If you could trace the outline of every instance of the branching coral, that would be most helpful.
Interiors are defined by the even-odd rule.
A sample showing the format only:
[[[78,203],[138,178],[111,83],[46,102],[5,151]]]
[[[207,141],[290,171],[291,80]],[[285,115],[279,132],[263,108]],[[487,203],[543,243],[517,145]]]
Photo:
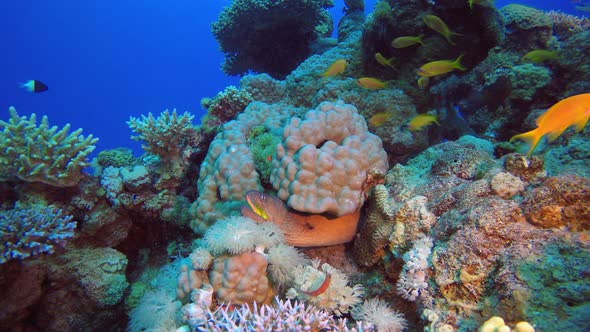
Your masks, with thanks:
[[[212,26],[212,31],[225,55],[225,61],[222,66],[223,71],[231,75],[241,75],[250,70],[257,72],[265,72],[277,78],[283,77],[293,69],[310,54],[310,45],[321,33],[321,26],[327,23],[329,16],[325,14],[325,9],[333,6],[332,0],[315,0],[311,1],[293,0],[282,0],[278,1],[264,0],[234,0],[231,5],[223,10],[218,19]]]
[[[209,311],[207,314],[207,319],[203,321],[205,324],[197,326],[191,325],[194,330],[222,331],[291,331],[298,332],[314,330],[323,331],[376,331],[373,325],[367,322],[357,322],[356,327],[348,327],[346,319],[334,319],[328,311],[322,310],[312,305],[307,305],[303,302],[286,300],[286,302],[276,298],[276,306],[266,305],[259,307],[254,304],[253,306],[243,305],[231,311],[226,308],[221,307],[214,312]]]
[[[193,115],[187,112],[183,113],[179,117],[174,109],[171,114],[167,109],[156,118],[150,112],[147,116],[143,115],[139,118],[131,117],[127,124],[137,135],[132,137],[132,139],[145,142],[142,148],[151,154],[159,156],[163,160],[175,159],[180,157],[180,152],[194,136],[194,128],[192,125]]]
[[[50,254],[54,252],[54,245],[63,246],[66,239],[73,237],[76,226],[76,222],[71,221],[73,217],[62,215],[62,211],[50,206],[40,207],[36,206],[30,207],[24,207],[17,203],[15,209],[7,211],[0,211],[0,241],[3,243],[4,247],[0,257],[0,264],[15,259],[21,260],[28,257],[45,253]]]
[[[0,121],[0,128],[4,127],[0,134],[0,166],[5,169],[2,172],[4,176],[15,176],[24,181],[31,182],[39,182],[58,187],[67,187],[77,185],[82,177],[81,170],[88,165],[86,158],[94,149],[94,144],[99,140],[91,135],[85,137],[81,135],[82,129],[76,130],[68,134],[71,124],[66,124],[60,131],[56,126],[50,127],[47,116],[43,116],[39,125],[37,125],[37,117],[34,113],[28,118],[24,116],[20,117],[12,106],[9,110],[10,118],[8,122]]]

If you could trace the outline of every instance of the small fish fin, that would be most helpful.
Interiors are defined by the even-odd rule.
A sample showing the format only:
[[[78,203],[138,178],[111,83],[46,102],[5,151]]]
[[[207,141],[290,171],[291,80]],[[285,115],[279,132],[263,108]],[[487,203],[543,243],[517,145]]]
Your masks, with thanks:
[[[561,135],[567,128],[568,127],[563,127],[548,133],[546,137],[547,137],[548,141],[551,142],[553,141]]]
[[[535,148],[538,144],[542,136],[543,135],[539,132],[539,128],[538,128],[531,131],[524,133],[516,135],[510,138],[509,142],[511,142],[516,139],[520,139],[526,141],[530,146],[529,150],[527,153],[527,157],[531,157],[530,156]]]
[[[578,133],[582,131],[589,120],[590,119],[590,115],[575,124],[575,129],[576,133]]]
[[[436,117],[433,119],[433,122],[437,124],[438,126],[442,126],[441,125],[438,121]]]

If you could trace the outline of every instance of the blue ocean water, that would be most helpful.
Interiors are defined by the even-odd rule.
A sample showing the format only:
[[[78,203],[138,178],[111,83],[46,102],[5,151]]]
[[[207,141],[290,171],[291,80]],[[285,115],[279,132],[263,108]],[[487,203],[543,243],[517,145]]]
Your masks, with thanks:
[[[210,31],[211,23],[216,20],[223,7],[231,4],[230,0],[203,1],[179,0],[173,2],[152,0],[138,1],[123,0],[81,1],[68,0],[54,1],[27,0],[23,1],[3,1],[0,5],[0,43],[3,51],[0,57],[0,118],[7,119],[9,106],[15,106],[20,115],[35,113],[48,116],[51,124],[61,126],[70,122],[73,129],[82,127],[85,133],[100,137],[97,151],[122,146],[130,147],[140,154],[140,143],[130,140],[131,132],[125,123],[129,118],[150,112],[158,114],[168,108],[192,112],[198,120],[205,112],[200,106],[200,98],[213,96],[229,84],[238,85],[239,78],[226,76],[219,68],[224,57]],[[545,10],[554,9],[577,15],[586,14],[574,10],[574,4],[565,0],[527,1],[517,2]],[[33,94],[19,88],[18,83],[30,79],[39,79],[49,86],[49,92]],[[342,15],[343,1],[339,0],[331,10],[335,23]],[[371,12],[377,0],[368,0],[365,11]],[[498,7],[514,1],[495,1]]]

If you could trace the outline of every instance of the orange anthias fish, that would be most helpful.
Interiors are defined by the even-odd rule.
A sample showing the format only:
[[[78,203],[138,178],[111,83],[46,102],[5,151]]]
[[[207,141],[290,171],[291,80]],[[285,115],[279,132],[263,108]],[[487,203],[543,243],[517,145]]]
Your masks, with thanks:
[[[576,132],[580,132],[584,128],[590,117],[590,92],[569,97],[562,100],[552,106],[536,120],[537,128],[531,131],[513,136],[510,140],[521,139],[527,141],[531,146],[526,156],[530,156],[542,137],[547,134],[550,142],[559,137],[569,126],[575,126]]]
[[[443,60],[433,61],[426,64],[421,67],[418,72],[419,76],[427,77],[431,77],[447,73],[453,71],[454,69],[458,69],[464,71],[467,69],[461,65],[460,61],[464,55],[460,55],[456,60]]]
[[[362,77],[357,80],[357,84],[361,87],[366,89],[375,90],[388,88],[386,82],[384,82],[378,79],[369,77]]]
[[[436,115],[426,114],[420,114],[416,116],[409,122],[408,127],[409,131],[415,131],[420,130],[425,127],[430,125],[433,123],[440,125],[440,124],[437,120],[437,119]]]
[[[344,59],[338,59],[340,60],[336,60],[331,66],[330,64],[329,68],[321,75],[325,78],[334,76],[341,73],[345,70],[347,63],[348,62]]]
[[[390,112],[386,111],[384,112],[380,112],[375,114],[368,120],[368,124],[373,127],[377,127],[381,126],[385,123],[392,118],[393,114]]]
[[[452,35],[461,35],[450,30],[446,24],[437,16],[433,15],[425,15],[423,18],[424,23],[430,28],[435,31],[442,35],[451,45],[455,45],[451,38]]]

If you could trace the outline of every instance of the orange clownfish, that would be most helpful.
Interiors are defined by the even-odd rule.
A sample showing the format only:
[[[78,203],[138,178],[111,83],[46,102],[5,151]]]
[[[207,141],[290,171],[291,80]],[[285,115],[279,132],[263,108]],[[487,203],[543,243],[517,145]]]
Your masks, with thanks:
[[[536,120],[537,128],[531,131],[513,136],[510,140],[518,139],[522,139],[528,142],[531,146],[526,156],[530,156],[540,140],[544,135],[548,134],[548,140],[551,142],[562,134],[569,126],[575,126],[576,132],[580,132],[584,128],[590,117],[590,93],[585,93],[566,98],[558,102],[552,106]]]

